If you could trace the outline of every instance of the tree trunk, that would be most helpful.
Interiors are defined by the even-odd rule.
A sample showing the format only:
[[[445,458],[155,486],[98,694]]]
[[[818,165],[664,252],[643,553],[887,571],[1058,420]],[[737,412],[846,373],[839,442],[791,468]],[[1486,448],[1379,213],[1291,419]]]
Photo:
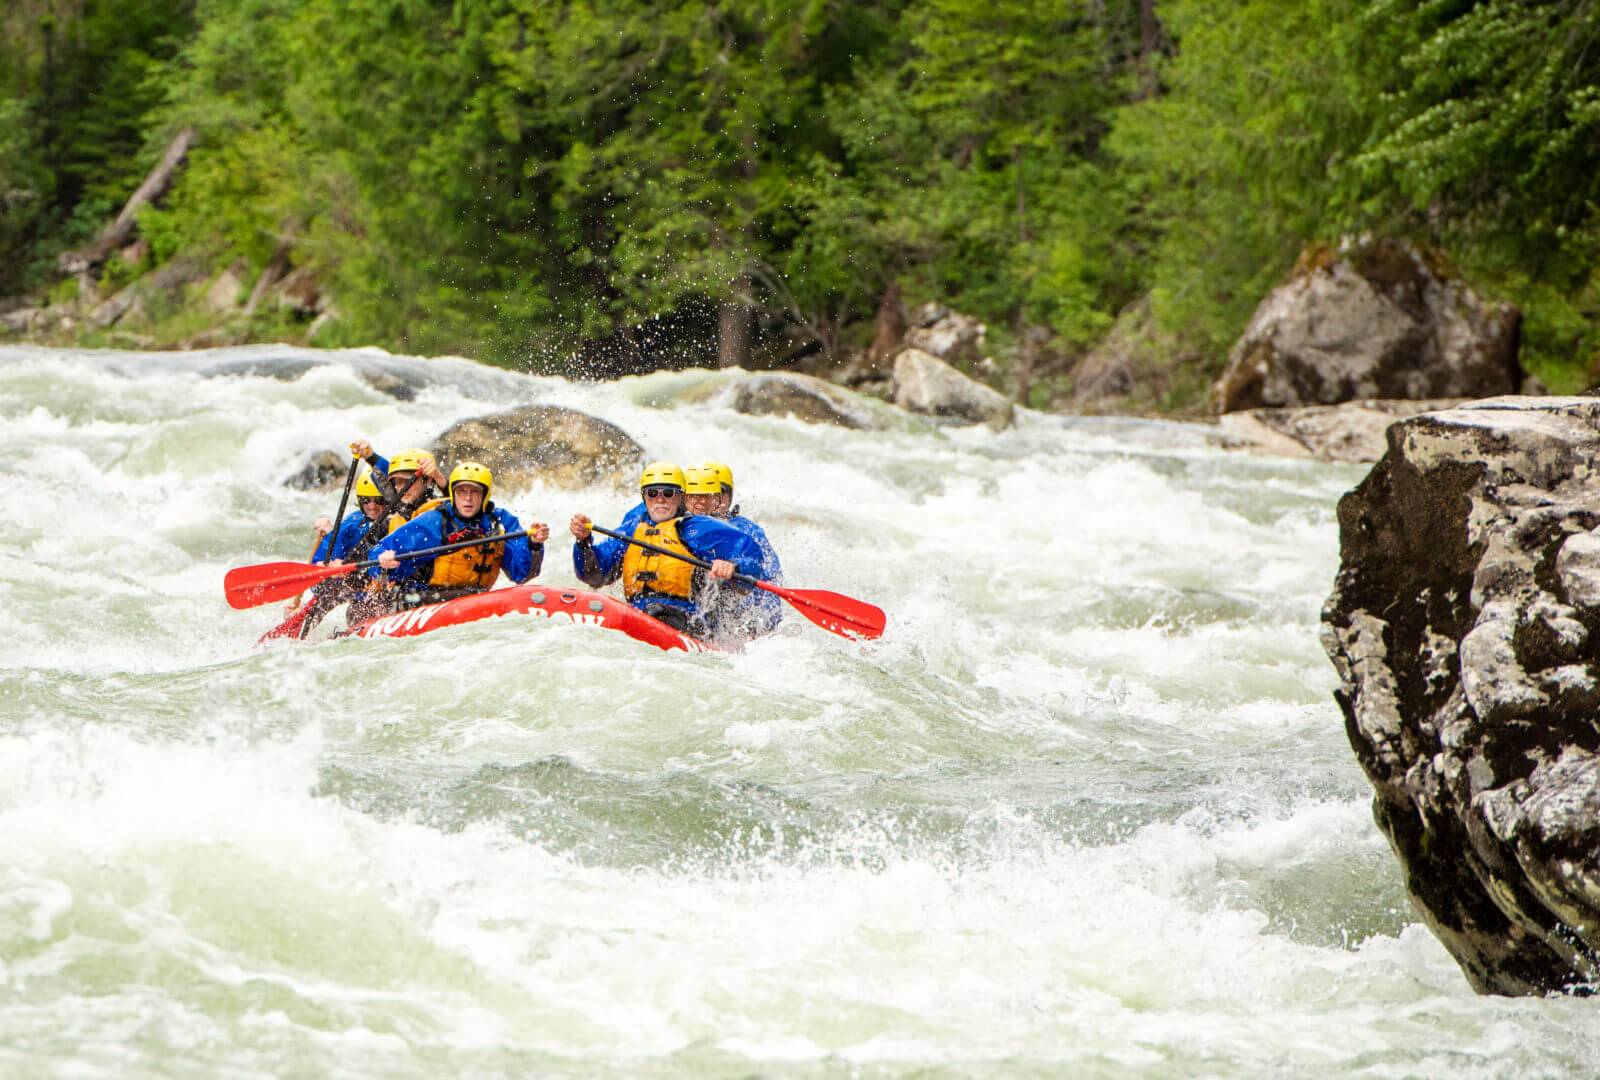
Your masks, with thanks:
[[[255,284],[244,309],[244,314],[249,315],[253,314],[270,289],[286,275],[289,269],[289,258],[290,244],[284,243],[277,249]]]
[[[898,350],[908,330],[908,319],[901,297],[900,285],[897,281],[891,283],[885,290],[876,314],[874,339],[868,351],[868,359],[875,364],[885,361]]]
[[[126,244],[136,228],[136,214],[141,207],[160,198],[168,188],[177,169],[183,162],[196,134],[193,128],[185,127],[174,137],[162,159],[151,171],[129,199],[116,219],[104,230],[93,244],[79,251],[64,253],[60,258],[60,268],[67,273],[76,273],[103,264],[110,252]]]
[[[753,309],[745,304],[734,301],[720,303],[718,311],[718,365],[723,368],[748,366],[751,354],[752,338],[751,326]],[[735,291],[743,295],[749,295],[750,287],[749,279],[742,279]]]
[[[1154,96],[1159,89],[1154,61],[1156,55],[1164,50],[1166,45],[1162,28],[1155,11],[1156,0],[1139,0],[1140,44],[1138,66],[1140,87],[1135,96],[1135,101]]]
[[[1035,353],[1030,328],[1026,320],[1026,298],[1019,299],[1015,327],[1017,340],[1018,358],[1015,374],[1015,387],[1013,395],[1018,401],[1026,402],[1034,367]],[[1016,175],[1016,203],[1019,255],[1026,257],[1025,249],[1028,242],[1028,234],[1026,216],[1026,193],[1024,175],[1025,156],[1023,148],[1019,146],[1014,153],[1014,167]]]

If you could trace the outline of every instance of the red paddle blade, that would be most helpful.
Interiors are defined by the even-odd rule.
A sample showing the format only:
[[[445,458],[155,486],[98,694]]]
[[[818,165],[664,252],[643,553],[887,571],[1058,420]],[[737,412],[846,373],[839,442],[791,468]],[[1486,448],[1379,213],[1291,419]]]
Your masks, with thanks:
[[[289,599],[313,585],[327,578],[351,572],[356,566],[317,566],[293,562],[278,562],[231,569],[225,576],[224,584],[227,601],[234,609],[245,609],[276,601]]]
[[[785,599],[802,615],[817,625],[840,636],[872,640],[881,636],[886,626],[886,616],[882,609],[847,596],[830,591],[789,589],[758,581],[758,586]]]

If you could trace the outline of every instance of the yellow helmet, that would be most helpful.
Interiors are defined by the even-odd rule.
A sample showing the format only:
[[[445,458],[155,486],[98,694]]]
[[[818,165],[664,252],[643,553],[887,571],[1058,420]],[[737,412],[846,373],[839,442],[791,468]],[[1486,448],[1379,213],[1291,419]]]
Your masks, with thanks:
[[[389,473],[400,472],[418,472],[427,466],[432,466],[435,462],[433,455],[424,449],[416,448],[403,450],[392,458],[389,463]]]
[[[488,467],[476,462],[468,462],[457,464],[448,477],[449,496],[453,499],[455,485],[460,482],[469,482],[479,484],[484,487],[484,497],[486,502],[492,490],[492,474]]]
[[[721,486],[721,490],[728,493],[732,492],[734,487],[732,470],[727,464],[713,462],[707,462],[700,467],[710,472]]]
[[[684,470],[685,482],[683,486],[686,495],[713,495],[721,493],[721,485],[713,472],[709,469],[701,467],[690,467]]]
[[[383,493],[377,488],[370,469],[362,473],[355,486],[355,492],[358,498],[381,498]]]
[[[653,485],[668,485],[683,488],[685,483],[684,472],[677,465],[667,462],[654,462],[647,465],[642,472],[639,486],[642,488]]]

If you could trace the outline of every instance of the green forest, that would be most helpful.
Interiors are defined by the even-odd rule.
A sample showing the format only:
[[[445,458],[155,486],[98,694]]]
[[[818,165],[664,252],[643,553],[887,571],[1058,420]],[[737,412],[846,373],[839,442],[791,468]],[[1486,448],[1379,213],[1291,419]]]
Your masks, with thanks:
[[[278,257],[309,268],[337,300],[339,316],[317,344],[374,344],[418,354],[458,353],[509,366],[566,371],[580,342],[643,336],[651,360],[718,358],[826,369],[868,344],[884,297],[939,301],[984,320],[999,370],[991,379],[1023,402],[1049,404],[1123,312],[1144,303],[1163,336],[1167,369],[1148,392],[1152,409],[1194,410],[1258,302],[1307,250],[1364,232],[1402,237],[1435,250],[1485,295],[1523,308],[1523,365],[1557,391],[1592,385],[1597,361],[1595,254],[1600,242],[1600,5],[1570,0],[188,0],[11,0],[0,14],[0,296],[58,295],[75,287],[59,257],[99,233],[183,129],[196,141],[169,193],[137,218],[146,245],[136,262],[107,262],[113,285],[183,256],[259,270]]]

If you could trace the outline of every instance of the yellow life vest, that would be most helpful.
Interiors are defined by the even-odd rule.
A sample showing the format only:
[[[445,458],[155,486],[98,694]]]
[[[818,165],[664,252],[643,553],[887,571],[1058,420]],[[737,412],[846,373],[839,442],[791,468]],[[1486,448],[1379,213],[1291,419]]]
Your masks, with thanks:
[[[497,581],[504,555],[504,542],[466,548],[443,554],[435,558],[429,582],[429,587],[490,589]],[[448,529],[452,518],[440,511],[444,523],[441,530],[445,544],[486,535],[496,535],[504,530],[496,522],[487,533],[483,528],[483,523],[492,508],[486,505],[478,518],[465,529],[454,533],[444,533],[443,529]]]
[[[436,509],[446,503],[444,498],[435,498],[422,503],[413,511],[408,514],[403,508],[398,508],[390,514],[386,536],[392,534],[405,524],[427,512]]]
[[[654,595],[693,599],[696,568],[692,564],[628,544],[622,563],[622,580],[625,596],[630,600],[641,595]],[[656,524],[647,519],[639,524],[632,534],[634,538],[693,557],[678,533],[680,518]]]

